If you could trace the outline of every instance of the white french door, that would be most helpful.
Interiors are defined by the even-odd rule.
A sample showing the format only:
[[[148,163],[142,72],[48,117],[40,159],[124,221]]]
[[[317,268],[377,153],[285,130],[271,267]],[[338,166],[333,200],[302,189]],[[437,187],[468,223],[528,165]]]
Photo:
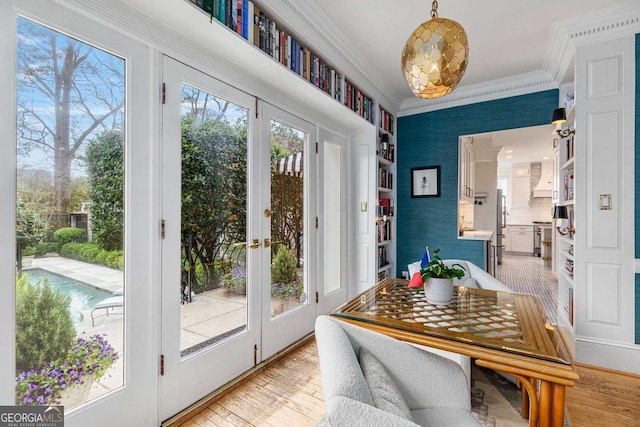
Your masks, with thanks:
[[[163,164],[162,201],[164,238],[162,244],[162,356],[164,373],[161,377],[161,417],[166,419],[251,368],[257,361],[260,325],[259,288],[259,251],[251,250],[250,238],[258,233],[261,225],[254,204],[259,167],[259,152],[253,149],[254,98],[211,77],[170,58],[163,57],[163,74],[165,101],[163,108]]]
[[[319,133],[318,154],[319,163],[318,167],[319,237],[318,287],[319,301],[318,314],[327,314],[347,300],[347,267],[346,263],[347,255],[347,184],[348,180],[346,164],[348,156],[346,138],[340,136],[328,131],[321,129]]]
[[[307,334],[313,331],[316,314],[317,265],[316,190],[317,176],[315,144],[317,127],[301,119],[261,101],[260,106],[260,148],[263,160],[261,175],[263,212],[259,215],[262,222],[263,238],[261,252],[262,278],[262,360],[266,359]]]

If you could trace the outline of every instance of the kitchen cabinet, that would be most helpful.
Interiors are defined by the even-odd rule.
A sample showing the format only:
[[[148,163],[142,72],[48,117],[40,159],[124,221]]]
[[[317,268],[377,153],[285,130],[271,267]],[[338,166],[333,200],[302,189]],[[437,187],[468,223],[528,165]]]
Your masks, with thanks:
[[[530,225],[510,225],[505,228],[503,243],[505,248],[504,250],[508,252],[518,252],[530,254],[533,254],[534,227]]]
[[[533,237],[534,231],[532,226],[526,225],[528,226],[510,226],[511,252],[517,252],[528,253],[533,254],[533,245],[534,247]]]
[[[465,137],[460,139],[459,154],[459,200],[474,203],[474,185],[475,167],[473,143],[473,139]]]
[[[531,189],[530,176],[512,176],[511,201],[511,208],[530,208],[530,203]]]

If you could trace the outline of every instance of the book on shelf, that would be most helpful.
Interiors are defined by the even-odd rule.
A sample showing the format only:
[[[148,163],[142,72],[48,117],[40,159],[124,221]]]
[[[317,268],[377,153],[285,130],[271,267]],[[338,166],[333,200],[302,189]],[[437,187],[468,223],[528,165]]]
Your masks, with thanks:
[[[383,130],[392,134],[394,133],[394,119],[392,115],[382,108],[380,108],[379,121],[379,127]]]
[[[215,19],[226,26],[283,65],[358,114],[369,122],[374,124],[374,102],[352,83],[346,81],[343,75],[308,48],[302,45],[298,40],[285,30],[279,28],[277,23],[269,18],[265,12],[257,4],[250,0],[190,0],[195,5],[209,14],[211,19]],[[392,131],[393,117],[387,113],[383,120],[385,127]]]
[[[563,192],[564,200],[573,200],[575,192],[574,187],[574,173],[571,173],[563,175]]]
[[[378,248],[378,268],[382,268],[388,265],[389,263],[387,259],[387,251],[386,247],[382,246]]]
[[[377,239],[378,243],[386,242],[387,241],[392,240],[392,232],[391,223],[388,221],[380,221],[377,226]]]
[[[245,38],[253,44],[254,38],[254,30],[255,26],[254,21],[254,13],[255,7],[253,1],[248,1],[248,12],[247,16],[245,20],[247,29]]]
[[[391,189],[393,188],[393,174],[389,171],[385,169],[381,168],[379,169],[378,170],[378,186],[382,188]]]
[[[574,323],[574,305],[573,288],[569,287],[571,288],[568,288],[568,309],[569,321],[572,326]]]

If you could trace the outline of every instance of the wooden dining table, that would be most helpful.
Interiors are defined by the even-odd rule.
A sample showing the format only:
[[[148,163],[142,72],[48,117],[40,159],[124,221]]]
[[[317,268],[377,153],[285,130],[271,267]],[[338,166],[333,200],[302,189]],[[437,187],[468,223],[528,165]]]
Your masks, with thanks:
[[[447,305],[432,305],[427,302],[422,289],[408,288],[408,280],[388,278],[339,307],[331,315],[340,319],[403,341],[469,356],[474,359],[477,365],[499,371],[515,377],[522,391],[522,416],[529,419],[529,426],[552,427],[564,426],[565,387],[573,386],[578,377],[572,365],[572,360],[556,328],[547,322],[544,310],[537,296],[455,286],[451,303]]]

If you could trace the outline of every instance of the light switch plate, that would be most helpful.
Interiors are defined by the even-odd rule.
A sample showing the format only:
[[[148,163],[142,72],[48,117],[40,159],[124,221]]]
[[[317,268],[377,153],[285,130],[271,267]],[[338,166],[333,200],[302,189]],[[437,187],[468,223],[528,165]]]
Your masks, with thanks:
[[[365,201],[361,201],[360,208],[361,212],[367,212],[367,202]]]

